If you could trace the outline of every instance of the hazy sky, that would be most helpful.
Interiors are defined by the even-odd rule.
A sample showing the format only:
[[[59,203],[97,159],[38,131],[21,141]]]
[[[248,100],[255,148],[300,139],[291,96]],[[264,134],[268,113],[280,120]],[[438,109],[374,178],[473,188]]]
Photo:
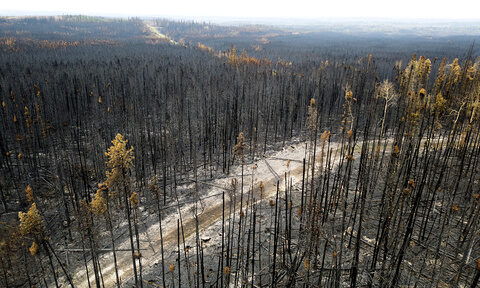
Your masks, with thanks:
[[[201,17],[292,18],[345,18],[358,17],[365,18],[369,17],[392,18],[423,18],[430,19],[434,18],[463,19],[480,19],[480,0],[377,0],[288,0],[243,0],[237,1],[207,0],[104,0],[3,0],[0,6],[0,15],[25,14],[75,14],[98,15],[147,16]]]

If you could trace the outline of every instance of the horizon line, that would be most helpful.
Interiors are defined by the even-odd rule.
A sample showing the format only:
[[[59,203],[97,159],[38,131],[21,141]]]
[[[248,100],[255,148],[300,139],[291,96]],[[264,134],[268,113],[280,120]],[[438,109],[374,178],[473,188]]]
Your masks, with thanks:
[[[293,20],[312,21],[363,21],[363,20],[388,22],[405,21],[432,22],[480,22],[480,18],[432,18],[410,17],[385,17],[375,16],[371,17],[351,16],[344,17],[334,16],[318,16],[314,17],[310,16],[305,17],[295,16],[291,17],[279,16],[247,16],[211,15],[184,15],[178,14],[174,15],[156,14],[142,14],[112,13],[82,13],[58,11],[38,11],[9,10],[5,11],[0,11],[0,17],[48,17],[71,16],[103,17],[108,18],[120,18],[124,19],[133,18],[159,18],[189,20],[195,20],[200,19],[205,20],[209,19],[216,20],[243,21],[252,21],[256,20],[265,21]]]

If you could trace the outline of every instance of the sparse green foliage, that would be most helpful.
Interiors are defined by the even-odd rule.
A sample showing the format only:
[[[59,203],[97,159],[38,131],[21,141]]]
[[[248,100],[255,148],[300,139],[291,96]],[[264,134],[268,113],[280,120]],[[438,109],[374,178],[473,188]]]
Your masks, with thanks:
[[[114,140],[112,140],[112,146],[108,148],[107,152],[104,154],[107,156],[107,160],[106,164],[108,169],[106,173],[107,179],[106,183],[109,189],[113,193],[119,191],[123,188],[130,183],[130,177],[128,176],[129,170],[133,165],[134,156],[133,155],[133,147],[127,148],[128,140],[124,140],[123,136],[121,134],[117,134]]]
[[[26,213],[22,212],[18,212],[18,217],[20,222],[19,229],[20,233],[23,235],[39,236],[43,234],[44,224],[41,216],[39,211],[36,206],[36,203],[32,203],[30,207]]]
[[[244,161],[245,155],[245,154],[248,148],[248,146],[245,141],[245,139],[243,135],[243,132],[240,132],[237,138],[238,143],[234,146],[233,151],[237,159],[241,160],[243,164]]]
[[[310,133],[310,137],[314,137],[315,132],[317,128],[317,122],[318,114],[316,106],[316,102],[314,98],[311,98],[310,101],[308,108],[307,127]]]
[[[106,211],[107,209],[106,200],[104,199],[103,192],[101,189],[98,189],[90,203],[90,210],[96,215],[103,215]]]

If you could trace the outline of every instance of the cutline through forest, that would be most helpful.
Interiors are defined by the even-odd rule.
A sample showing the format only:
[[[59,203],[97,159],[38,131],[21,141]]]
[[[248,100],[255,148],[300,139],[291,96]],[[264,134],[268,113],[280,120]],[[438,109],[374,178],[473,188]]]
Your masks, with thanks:
[[[276,191],[277,176],[269,169],[266,161],[277,162],[272,167],[277,174],[283,175],[283,173],[288,171],[290,176],[293,180],[294,185],[301,179],[303,167],[302,163],[307,151],[305,149],[308,142],[299,142],[299,143],[286,145],[282,150],[266,152],[269,156],[258,159],[248,166],[251,170],[252,165],[256,165],[256,171],[263,171],[256,174],[254,193],[257,197],[257,201],[264,201],[268,200],[274,196]],[[153,267],[156,262],[161,263],[160,252],[160,239],[158,229],[158,224],[152,224],[144,233],[149,243],[147,247],[143,247],[142,252],[142,264],[145,270]],[[177,230],[176,225],[178,217],[178,211],[177,214],[166,217],[162,220],[163,231],[164,251],[176,250]],[[207,229],[221,219],[222,215],[222,201],[220,200],[215,203],[213,207],[208,208],[198,215],[199,223],[199,231]],[[108,287],[114,286],[116,281],[111,253],[105,253],[101,260],[104,285]],[[195,234],[196,228],[195,218],[191,217],[185,220],[185,215],[191,207],[188,203],[181,208],[183,217],[183,226],[180,230],[185,237],[185,242],[187,242],[191,236]],[[130,257],[117,257],[117,264],[119,268],[119,275],[123,284],[133,277],[133,270]],[[84,268],[80,267],[74,275],[74,285],[80,287],[88,287],[87,279]],[[220,188],[212,188],[202,199],[208,198],[217,193]],[[340,143],[333,142],[330,144],[334,154],[341,147]],[[265,186],[263,197],[261,200],[258,186],[261,180]],[[219,179],[224,184],[225,190],[228,189],[230,177]],[[241,165],[237,164],[234,170],[232,168],[232,174],[237,176]],[[128,239],[125,239],[122,244],[117,244],[117,247],[128,247]],[[340,160],[337,156],[332,164],[332,169],[337,166]],[[250,184],[250,180],[246,180],[243,186],[248,188]],[[279,181],[280,185],[279,188],[281,192],[284,187],[283,181]],[[231,200],[226,198],[224,203],[227,208]],[[90,281],[95,282],[94,275],[90,275]],[[287,160],[291,160],[288,166],[286,164]],[[317,160],[320,159],[321,155],[317,155]],[[214,178],[211,182],[219,181]],[[178,204],[172,204],[168,206],[175,206]],[[246,189],[245,195],[249,194]],[[170,221],[171,225],[165,224]],[[248,170],[244,172],[248,175]],[[245,179],[250,179],[246,175]],[[168,268],[169,263],[165,263]],[[319,143],[316,147],[320,147]],[[217,186],[220,184],[213,184]]]

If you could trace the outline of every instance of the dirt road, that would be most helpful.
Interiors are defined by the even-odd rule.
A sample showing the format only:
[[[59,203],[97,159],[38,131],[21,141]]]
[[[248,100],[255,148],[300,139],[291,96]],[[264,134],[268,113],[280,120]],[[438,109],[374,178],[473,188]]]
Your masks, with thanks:
[[[305,155],[305,142],[285,147],[282,151],[273,152],[266,157],[244,167],[244,174],[249,176],[244,177],[244,193],[250,190],[252,183],[254,188],[255,198],[260,200],[259,184],[261,180],[264,184],[263,199],[268,199],[275,195],[277,189],[276,185],[278,177],[282,177],[287,171],[294,184],[302,180],[303,162]],[[220,187],[230,187],[232,178],[227,177],[210,181],[208,192],[202,196],[202,206],[206,208],[198,215],[199,225],[199,232],[222,220],[222,200]],[[147,248],[142,251],[142,264],[145,271],[156,263],[161,261],[159,228],[158,223],[150,226],[140,235],[142,248]],[[172,251],[176,250],[177,240],[177,226],[178,212],[165,218],[162,222],[163,227],[164,247],[166,255]],[[105,253],[100,260],[105,287],[114,287],[116,280],[112,253]],[[180,208],[182,212],[185,241],[195,235],[196,225],[192,210],[194,203],[184,205]],[[132,261],[130,252],[117,252],[117,260],[122,283],[133,277]],[[74,276],[75,287],[88,287],[85,269],[80,269]],[[129,249],[129,239],[124,239],[123,243],[117,243],[117,248]],[[241,175],[241,166],[239,165],[232,170],[233,175]],[[90,282],[94,284],[93,268],[90,272]],[[229,207],[230,201],[226,195],[225,207]],[[284,188],[282,179],[280,185],[280,190]],[[288,158],[290,160],[287,168],[286,163]],[[336,159],[333,165],[337,165]],[[251,168],[256,165],[255,169]],[[240,187],[240,179],[238,181]]]

